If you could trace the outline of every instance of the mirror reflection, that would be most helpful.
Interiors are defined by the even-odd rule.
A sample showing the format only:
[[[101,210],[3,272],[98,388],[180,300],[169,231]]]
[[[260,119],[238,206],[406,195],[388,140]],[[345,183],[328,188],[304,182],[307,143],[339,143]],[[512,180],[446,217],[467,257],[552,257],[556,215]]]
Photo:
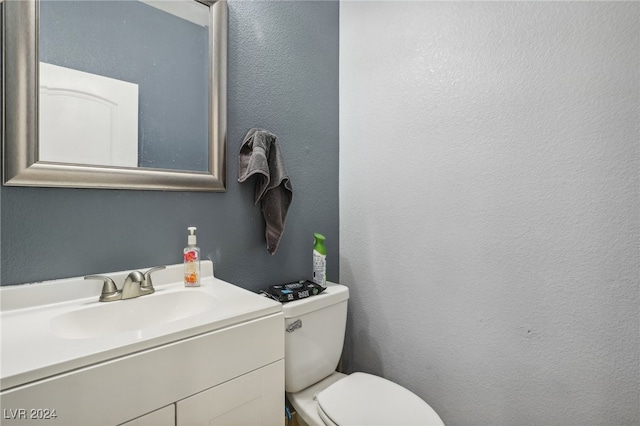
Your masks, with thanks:
[[[40,4],[39,51],[40,98],[39,109],[39,161],[80,164],[199,171],[208,171],[209,111],[209,7],[192,0],[164,1],[135,1],[44,0]]]

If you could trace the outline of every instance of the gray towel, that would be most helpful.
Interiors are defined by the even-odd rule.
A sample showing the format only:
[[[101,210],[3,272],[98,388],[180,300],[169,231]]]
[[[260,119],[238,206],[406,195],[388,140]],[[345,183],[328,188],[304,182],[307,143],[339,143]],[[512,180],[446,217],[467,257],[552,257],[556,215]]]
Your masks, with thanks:
[[[292,200],[293,192],[290,180],[287,173],[279,143],[276,136],[268,130],[253,128],[246,135],[241,146],[239,156],[239,182],[244,182],[253,175],[257,175],[255,198],[255,204],[261,201],[262,210],[266,225],[265,233],[268,251],[273,255],[276,251],[282,234],[284,230],[287,212]]]

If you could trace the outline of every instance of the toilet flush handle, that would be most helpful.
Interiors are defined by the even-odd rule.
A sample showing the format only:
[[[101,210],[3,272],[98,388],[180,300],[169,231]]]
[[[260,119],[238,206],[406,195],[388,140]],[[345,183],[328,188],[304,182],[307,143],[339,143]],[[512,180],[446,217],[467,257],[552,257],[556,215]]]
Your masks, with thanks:
[[[297,329],[302,327],[302,321],[299,319],[298,319],[286,327],[286,331],[290,333],[296,330]]]

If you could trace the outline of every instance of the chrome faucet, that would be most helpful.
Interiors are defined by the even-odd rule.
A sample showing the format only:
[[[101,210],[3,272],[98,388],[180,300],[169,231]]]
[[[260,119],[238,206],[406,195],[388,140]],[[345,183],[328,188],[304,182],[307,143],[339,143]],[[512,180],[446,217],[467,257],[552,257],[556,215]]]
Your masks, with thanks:
[[[106,302],[134,298],[145,295],[155,293],[151,277],[151,273],[155,271],[165,269],[165,266],[159,266],[150,269],[143,274],[138,271],[131,272],[125,279],[122,289],[118,289],[113,280],[109,276],[95,275],[84,276],[84,280],[93,279],[103,280],[103,286],[99,302]]]

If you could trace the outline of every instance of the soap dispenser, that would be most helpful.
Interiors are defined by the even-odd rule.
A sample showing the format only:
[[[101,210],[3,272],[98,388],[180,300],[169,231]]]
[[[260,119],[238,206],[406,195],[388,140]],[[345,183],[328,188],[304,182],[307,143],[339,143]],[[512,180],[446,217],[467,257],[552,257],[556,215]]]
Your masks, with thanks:
[[[195,232],[198,229],[195,227],[188,227],[188,245],[184,249],[183,253],[184,263],[184,283],[185,287],[196,287],[200,286],[200,249],[196,245],[197,240]]]

